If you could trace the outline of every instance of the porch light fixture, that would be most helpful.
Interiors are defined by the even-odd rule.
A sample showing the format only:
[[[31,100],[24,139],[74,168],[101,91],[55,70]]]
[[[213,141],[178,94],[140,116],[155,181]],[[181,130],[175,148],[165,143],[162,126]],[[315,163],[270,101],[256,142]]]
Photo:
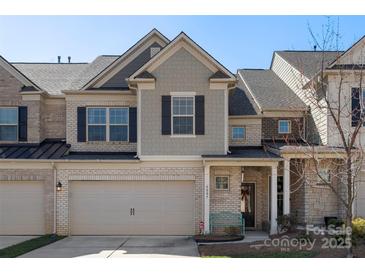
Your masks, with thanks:
[[[57,191],[61,191],[62,189],[62,183],[60,182],[59,181],[56,185],[56,189]]]

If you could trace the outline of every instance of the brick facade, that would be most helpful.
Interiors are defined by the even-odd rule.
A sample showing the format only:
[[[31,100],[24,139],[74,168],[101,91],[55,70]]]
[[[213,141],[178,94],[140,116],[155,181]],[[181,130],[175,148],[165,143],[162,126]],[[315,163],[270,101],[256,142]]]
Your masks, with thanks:
[[[261,130],[262,126],[261,123],[261,119],[229,119],[229,145],[232,146],[260,146],[261,144]],[[244,127],[246,136],[243,140],[236,140],[232,139],[232,128],[235,127]]]
[[[66,127],[67,143],[71,145],[71,151],[89,151],[96,152],[100,151],[107,152],[137,152],[137,147],[136,143],[122,142],[94,142],[77,142],[77,107],[100,106],[113,106],[136,107],[136,95],[120,95],[112,99],[110,95],[103,96],[99,96],[93,100],[93,95],[85,95],[84,97],[76,99],[66,99],[67,125]]]
[[[6,70],[0,66],[0,106],[10,107],[27,106],[28,108],[28,138],[27,142],[32,143],[37,143],[41,141],[41,127],[40,122],[41,104],[39,100],[31,101],[26,101],[22,99],[20,92],[23,84],[20,82]]]
[[[279,139],[283,139],[287,137],[291,139],[300,139],[301,136],[303,136],[303,118],[284,118],[274,117],[276,118],[271,117],[269,118],[267,117],[262,119],[262,139],[270,140],[274,139],[278,140]],[[279,134],[278,129],[278,124],[279,120],[290,120],[291,122],[291,133],[289,134]]]
[[[225,211],[236,213],[241,213],[241,167],[218,167],[215,166],[211,167],[210,190],[211,195],[210,200],[210,211],[214,213]],[[255,184],[256,199],[255,200],[256,207],[255,212],[256,212],[255,219],[255,229],[261,230],[263,226],[263,222],[267,222],[269,217],[268,212],[269,208],[268,177],[271,173],[270,168],[264,167],[244,167],[244,182]],[[215,183],[215,176],[229,176],[229,190],[216,190]]]

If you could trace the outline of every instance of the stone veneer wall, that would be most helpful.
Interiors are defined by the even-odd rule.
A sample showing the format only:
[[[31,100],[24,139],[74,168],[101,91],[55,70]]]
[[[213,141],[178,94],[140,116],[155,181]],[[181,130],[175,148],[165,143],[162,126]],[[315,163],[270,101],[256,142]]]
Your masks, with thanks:
[[[69,184],[73,181],[91,180],[100,181],[129,181],[160,180],[173,181],[178,180],[191,181],[195,181],[195,188],[194,193],[195,197],[195,214],[194,218],[195,228],[195,233],[199,234],[199,222],[203,220],[203,191],[204,177],[203,168],[199,167],[151,167],[107,169],[59,169],[57,174],[58,180],[63,184],[63,188],[61,192],[57,192],[57,233],[61,235],[68,235],[70,231],[69,208],[68,204],[69,200]]]
[[[0,181],[10,181],[15,183],[19,181],[39,181],[43,182],[44,186],[44,203],[45,209],[44,207],[45,217],[45,231],[49,234],[53,232],[54,218],[54,192],[53,173],[53,169],[0,169]]]

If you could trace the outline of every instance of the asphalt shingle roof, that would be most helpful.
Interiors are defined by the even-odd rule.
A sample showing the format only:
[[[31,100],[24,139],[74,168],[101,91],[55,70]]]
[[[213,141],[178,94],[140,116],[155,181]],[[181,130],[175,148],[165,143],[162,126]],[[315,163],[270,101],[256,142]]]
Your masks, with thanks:
[[[241,78],[242,77],[237,77],[238,82],[237,80],[236,88],[233,88],[235,89],[229,91],[229,115],[255,115],[259,113],[259,110],[256,104],[253,100],[248,91],[246,86],[243,82]]]
[[[113,62],[119,56],[100,56],[90,63],[12,63],[12,65],[20,71],[27,77],[42,89],[52,94],[59,95],[62,90],[79,89],[93,77],[94,77]]]
[[[269,151],[264,149],[264,147],[231,147],[229,148],[231,153],[226,155],[202,155],[203,158],[246,158],[250,159],[254,158],[271,159],[277,159],[281,158],[281,157]]]
[[[292,110],[305,109],[306,107],[299,97],[271,70],[253,69],[242,69],[238,71],[238,72],[242,77],[247,86],[258,104],[263,110]]]
[[[343,52],[333,51],[275,51],[279,55],[305,76],[310,79],[317,73],[321,70],[322,59],[324,61],[326,67],[338,57]]]

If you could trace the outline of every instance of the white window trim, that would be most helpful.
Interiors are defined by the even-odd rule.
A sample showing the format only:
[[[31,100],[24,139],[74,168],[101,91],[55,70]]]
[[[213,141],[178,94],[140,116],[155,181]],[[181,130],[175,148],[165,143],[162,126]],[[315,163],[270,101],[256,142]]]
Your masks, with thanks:
[[[230,191],[230,176],[226,175],[216,175],[218,176],[214,176],[214,180],[215,190],[218,191]],[[223,178],[221,177],[226,178],[228,179],[228,187],[227,189],[217,188],[217,182],[216,180],[218,177]]]
[[[91,107],[87,107],[86,120],[86,134],[87,142],[121,142],[125,143],[129,142],[129,107],[111,106],[112,107],[94,106],[89,106]],[[88,113],[89,109],[93,109],[95,108],[101,108],[106,109],[106,123],[104,124],[89,124],[88,117]],[[127,109],[128,116],[127,123],[128,124],[110,124],[110,109],[114,109],[112,108],[116,108]],[[104,141],[95,141],[89,140],[88,133],[89,129],[89,125],[92,126],[105,126],[106,128],[106,140]],[[127,140],[125,141],[110,141],[110,126],[118,126],[116,125],[123,126],[127,126]]]
[[[246,127],[244,126],[232,126],[231,131],[231,139],[234,141],[242,141],[246,140]],[[243,128],[244,130],[244,134],[243,138],[234,138],[234,136],[233,132],[235,128]]]
[[[16,122],[17,120],[16,124],[0,124],[0,126],[16,126],[16,139],[14,140],[0,140],[1,143],[8,142],[18,142],[19,138],[18,139],[19,131],[18,133],[19,129],[19,116],[18,107],[0,107],[0,109],[15,109],[16,113]]]
[[[281,134],[290,134],[291,132],[291,120],[279,120],[278,123],[278,133]],[[287,132],[281,132],[280,129],[280,123],[282,122],[288,122],[289,124],[289,131]]]
[[[195,132],[195,92],[172,92],[170,93],[171,97],[171,133],[170,137],[175,138],[192,138],[196,137]],[[178,98],[176,97],[189,97],[193,98],[193,114],[185,115],[181,115],[179,114],[177,115],[173,113],[173,109],[174,103],[173,105],[174,98]],[[191,134],[174,134],[174,129],[173,131],[174,126],[173,119],[175,117],[193,117],[193,133]]]

